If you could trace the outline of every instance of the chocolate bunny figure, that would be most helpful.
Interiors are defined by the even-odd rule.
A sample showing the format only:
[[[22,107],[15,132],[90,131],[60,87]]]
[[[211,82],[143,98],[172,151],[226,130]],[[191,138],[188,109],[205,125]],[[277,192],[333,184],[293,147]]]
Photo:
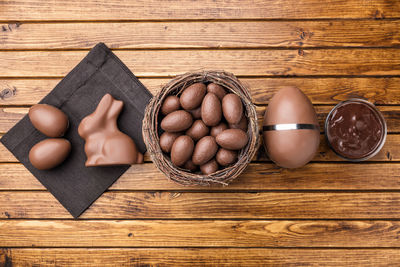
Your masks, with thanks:
[[[85,140],[85,152],[87,156],[87,160],[84,166],[100,166],[123,165],[129,165],[143,162],[143,155],[139,152],[137,147],[133,140],[127,135],[121,132],[117,126],[117,119],[123,107],[123,102],[116,100],[109,94],[105,94],[94,112],[83,119],[79,125],[78,130],[79,135]]]

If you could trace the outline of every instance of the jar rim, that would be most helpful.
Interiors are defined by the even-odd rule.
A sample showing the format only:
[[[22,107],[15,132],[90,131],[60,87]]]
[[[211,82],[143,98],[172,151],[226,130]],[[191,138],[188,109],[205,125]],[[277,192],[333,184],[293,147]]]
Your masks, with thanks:
[[[364,99],[358,98],[350,98],[350,99],[342,101],[335,105],[330,111],[327,116],[325,120],[324,129],[324,134],[328,144],[332,151],[341,158],[353,162],[359,162],[367,160],[373,157],[378,154],[383,147],[385,143],[387,134],[387,125],[382,113],[374,104]],[[380,140],[378,145],[370,152],[366,156],[359,158],[349,158],[341,154],[334,149],[329,140],[328,133],[327,128],[328,130],[328,121],[334,111],[338,108],[344,105],[351,103],[359,103],[364,104],[371,108],[375,113],[378,117],[381,123],[383,130],[382,136]]]

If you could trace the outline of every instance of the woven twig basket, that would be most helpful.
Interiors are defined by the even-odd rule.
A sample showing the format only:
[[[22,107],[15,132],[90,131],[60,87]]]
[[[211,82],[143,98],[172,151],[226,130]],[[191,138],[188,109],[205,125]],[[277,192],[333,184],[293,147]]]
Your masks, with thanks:
[[[226,185],[242,173],[257,151],[259,143],[259,133],[257,119],[256,109],[254,105],[251,101],[251,97],[248,90],[233,74],[222,71],[202,71],[204,72],[188,73],[178,76],[165,85],[157,95],[152,98],[146,108],[142,127],[144,140],[151,158],[154,163],[160,171],[164,173],[169,179],[183,185],[210,185],[216,183]],[[192,84],[199,82],[208,83],[212,82],[222,86],[236,94],[241,98],[248,121],[248,130],[249,140],[247,145],[239,151],[238,160],[235,164],[227,167],[209,175],[197,174],[175,166],[171,161],[170,157],[162,152],[159,143],[159,131],[158,127],[159,121],[159,112],[161,105],[166,97],[170,95],[180,95],[183,90]]]

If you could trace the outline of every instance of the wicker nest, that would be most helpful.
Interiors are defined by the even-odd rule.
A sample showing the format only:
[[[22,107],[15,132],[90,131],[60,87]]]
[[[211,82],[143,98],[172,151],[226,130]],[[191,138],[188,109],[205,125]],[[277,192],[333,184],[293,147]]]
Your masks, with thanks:
[[[259,143],[259,134],[256,110],[254,105],[251,101],[251,97],[247,88],[241,84],[233,74],[222,71],[202,71],[204,72],[188,73],[178,76],[165,85],[157,95],[152,98],[146,108],[142,126],[143,132],[143,137],[149,153],[152,160],[159,170],[165,174],[169,179],[183,185],[210,185],[216,183],[226,185],[242,173],[257,151]],[[180,95],[183,90],[192,84],[198,82],[208,83],[212,82],[220,85],[238,95],[241,99],[244,106],[244,112],[248,120],[248,130],[249,140],[246,146],[239,151],[238,157],[238,161],[234,164],[209,175],[205,175],[196,173],[192,173],[176,166],[172,163],[170,157],[162,152],[159,143],[159,137],[160,133],[158,127],[160,121],[159,116],[160,108],[165,98],[170,95]]]

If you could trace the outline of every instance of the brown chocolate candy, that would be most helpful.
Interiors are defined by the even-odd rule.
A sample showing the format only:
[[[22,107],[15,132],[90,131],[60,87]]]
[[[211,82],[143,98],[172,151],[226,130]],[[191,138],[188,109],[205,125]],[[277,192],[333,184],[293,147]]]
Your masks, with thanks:
[[[164,101],[161,107],[161,113],[164,115],[166,115],[174,111],[179,110],[180,106],[180,102],[178,97],[176,96],[168,96]]]
[[[30,108],[28,115],[31,122],[35,128],[44,134],[49,137],[59,137],[63,136],[67,129],[69,125],[68,117],[59,109],[53,106],[46,104],[36,104]]]
[[[193,122],[193,119],[191,115],[187,111],[183,110],[178,110],[173,112],[172,112],[165,117],[161,122],[161,127],[164,131],[171,132],[179,132],[189,129]]]
[[[229,124],[238,124],[240,121],[243,115],[243,105],[239,96],[235,95],[237,94],[230,93],[230,94],[225,95],[222,101],[222,108],[223,114],[226,120]]]
[[[227,93],[223,87],[219,85],[214,83],[210,83],[207,87],[207,92],[210,93],[214,93],[222,102],[222,100]]]
[[[203,137],[209,134],[209,129],[204,123],[202,120],[196,120],[192,125],[186,132],[186,135],[190,136],[194,141],[198,141],[199,140]]]
[[[217,143],[222,147],[229,150],[238,150],[243,148],[248,142],[248,136],[243,130],[239,129],[227,129],[217,135],[216,140]]]
[[[208,93],[204,98],[201,107],[201,117],[204,123],[208,126],[216,126],[221,121],[222,113],[221,102],[218,97],[214,94],[212,93]]]
[[[191,157],[193,152],[194,146],[194,142],[190,137],[186,135],[182,135],[177,138],[174,142],[171,151],[171,161],[177,166],[183,166]]]
[[[240,129],[246,132],[247,132],[248,126],[248,122],[246,116],[242,116],[242,118],[238,124],[229,124],[229,128],[234,129]]]
[[[197,170],[199,166],[194,164],[192,161],[192,160],[189,159],[184,165],[183,168],[192,172],[198,171]]]
[[[223,166],[227,166],[233,163],[237,160],[238,156],[238,152],[236,151],[229,150],[222,148],[220,148],[217,153],[215,157],[215,158],[219,165]]]
[[[121,132],[117,126],[117,119],[123,107],[123,102],[114,99],[110,94],[106,94],[102,98],[95,111],[91,114],[85,117],[81,122],[78,128],[78,133],[85,141],[85,152],[87,156],[87,160],[84,166],[100,166],[123,165],[129,165],[143,162],[143,155],[139,152],[137,147],[133,140],[127,135]]]
[[[164,132],[160,137],[159,143],[162,150],[163,151],[170,154],[173,144],[178,137],[182,135],[182,134],[178,132],[179,133]]]
[[[213,159],[208,162],[200,166],[200,169],[203,174],[207,175],[215,172],[218,171],[219,166],[218,165],[215,159]]]
[[[194,149],[193,156],[192,154],[192,159],[193,163],[197,165],[201,165],[207,162],[214,157],[218,149],[217,143],[215,142],[215,138],[211,136],[205,136],[198,141]]]
[[[195,109],[200,106],[204,97],[206,93],[206,88],[205,84],[201,83],[195,83],[185,89],[182,93],[180,97],[180,103],[182,107],[186,110],[191,110]]]
[[[210,135],[214,137],[215,137],[220,133],[227,129],[228,129],[228,127],[226,123],[222,122],[221,122],[217,125],[212,127],[210,131]]]
[[[266,110],[263,123],[263,140],[266,151],[270,159],[280,166],[286,168],[298,168],[308,163],[314,156],[318,149],[320,138],[320,134],[317,116],[311,102],[305,94],[299,89],[295,87],[286,87],[279,90],[270,101]]]
[[[34,145],[31,149],[29,153],[29,160],[33,166],[37,169],[42,170],[46,170],[51,169],[62,163],[66,158],[70,152],[71,148],[71,145],[69,141],[63,138],[49,138],[51,139],[46,139]]]

